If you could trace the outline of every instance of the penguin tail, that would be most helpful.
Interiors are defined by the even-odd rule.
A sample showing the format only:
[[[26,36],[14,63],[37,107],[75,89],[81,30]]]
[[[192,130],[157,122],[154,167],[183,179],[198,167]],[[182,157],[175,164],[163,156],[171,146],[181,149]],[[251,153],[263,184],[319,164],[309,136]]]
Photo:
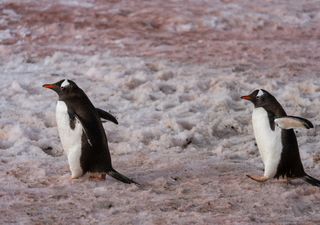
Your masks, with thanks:
[[[111,170],[107,172],[108,175],[116,179],[117,180],[121,181],[121,182],[129,184],[133,183],[137,185],[138,186],[140,186],[140,184],[129,178],[121,174],[112,168]]]
[[[314,186],[320,187],[320,181],[314,178],[307,174],[306,173],[302,179],[308,183]]]

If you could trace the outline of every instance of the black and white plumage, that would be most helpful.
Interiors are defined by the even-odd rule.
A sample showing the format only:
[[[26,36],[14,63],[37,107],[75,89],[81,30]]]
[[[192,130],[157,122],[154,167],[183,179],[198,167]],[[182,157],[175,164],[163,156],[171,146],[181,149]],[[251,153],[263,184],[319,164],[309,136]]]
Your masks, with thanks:
[[[106,173],[107,174],[124,183],[137,183],[114,170],[112,166],[110,153],[109,151],[107,139],[102,123],[101,118],[111,121],[118,124],[116,118],[110,114],[100,109],[95,108],[85,93],[72,80],[62,80],[53,84],[46,84],[42,86],[53,90],[58,94],[59,98],[56,108],[56,118],[59,134],[64,151],[67,156],[70,170],[73,178],[77,178],[85,174],[86,172],[97,173],[104,179]]]
[[[250,95],[240,97],[243,99],[251,101],[255,107],[252,114],[252,121],[254,134],[261,157],[264,164],[264,175],[263,177],[247,175],[251,178],[257,181],[263,182],[271,178],[287,177],[288,178],[301,178],[313,185],[320,186],[320,181],[310,176],[305,172],[301,160],[297,140],[293,128],[304,128],[308,129],[313,127],[312,123],[306,119],[294,116],[288,116],[283,108],[273,95],[262,89],[253,91]]]

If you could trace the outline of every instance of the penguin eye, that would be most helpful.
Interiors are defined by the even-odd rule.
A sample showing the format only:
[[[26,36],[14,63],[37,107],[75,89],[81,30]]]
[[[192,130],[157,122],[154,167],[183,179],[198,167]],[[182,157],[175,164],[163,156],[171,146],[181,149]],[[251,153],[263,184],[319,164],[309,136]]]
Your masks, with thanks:
[[[259,90],[256,95],[256,99],[258,100],[263,99],[262,97],[264,96],[264,92],[261,90]]]
[[[264,101],[264,96],[256,96],[256,99],[259,101]]]

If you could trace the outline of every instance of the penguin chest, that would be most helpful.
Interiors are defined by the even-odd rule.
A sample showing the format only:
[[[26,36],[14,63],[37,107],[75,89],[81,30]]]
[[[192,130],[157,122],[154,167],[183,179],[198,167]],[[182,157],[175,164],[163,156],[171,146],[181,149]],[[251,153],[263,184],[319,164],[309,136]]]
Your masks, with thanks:
[[[271,129],[267,111],[264,108],[260,107],[253,110],[252,119],[254,135],[256,140],[259,151],[265,168],[264,175],[270,178],[275,176],[280,160],[282,150],[281,131],[280,127],[275,126],[273,130]]]
[[[56,118],[59,136],[65,153],[67,156],[70,169],[72,174],[72,178],[80,177],[83,173],[80,162],[81,155],[82,149],[82,141],[81,141],[83,133],[83,128],[80,122],[77,118],[70,118],[68,111],[67,105],[62,101],[58,101],[56,109]],[[75,120],[71,122],[71,120]]]

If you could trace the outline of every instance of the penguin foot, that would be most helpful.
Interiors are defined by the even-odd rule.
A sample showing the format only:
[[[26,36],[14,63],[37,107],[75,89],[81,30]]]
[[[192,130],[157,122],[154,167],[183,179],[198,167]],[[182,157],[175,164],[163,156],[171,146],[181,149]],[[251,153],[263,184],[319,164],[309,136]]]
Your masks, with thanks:
[[[106,179],[106,175],[104,172],[103,174],[99,173],[94,173],[96,174],[91,174],[89,177],[90,180],[95,181],[104,181]]]
[[[256,181],[259,182],[264,182],[268,180],[270,178],[263,176],[257,176],[245,175],[250,178],[251,178],[251,179]]]
[[[286,185],[290,185],[292,180],[294,180],[290,178],[286,178],[285,181],[286,181]]]
[[[291,180],[292,179],[286,178],[284,179],[275,179],[275,181],[273,182],[278,183],[285,184],[289,185]]]
[[[70,183],[74,184],[75,183],[79,183],[80,181],[79,177],[70,177],[69,180]]]

